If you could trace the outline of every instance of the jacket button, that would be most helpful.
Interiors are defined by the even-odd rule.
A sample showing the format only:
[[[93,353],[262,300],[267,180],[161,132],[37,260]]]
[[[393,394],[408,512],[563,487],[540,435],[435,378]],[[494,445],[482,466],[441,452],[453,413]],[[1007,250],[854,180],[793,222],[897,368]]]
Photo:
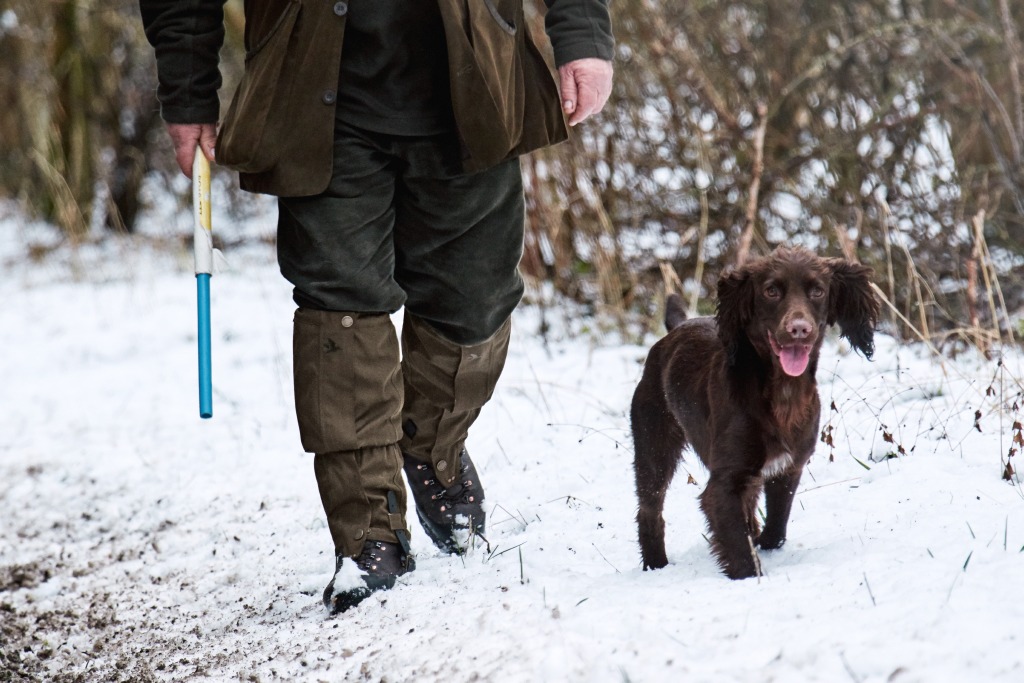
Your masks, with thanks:
[[[341,323],[343,327],[347,328],[351,327],[354,323],[353,317],[346,315],[341,318]]]
[[[334,4],[333,9],[334,13],[338,16],[344,16],[347,12],[348,6],[347,2],[343,1],[339,1]]]
[[[335,103],[336,99],[336,92],[332,90],[328,90],[323,92],[322,97],[322,101],[324,104],[331,105]]]
[[[361,530],[357,530],[354,534],[354,538],[357,540],[362,539],[364,535],[364,531],[360,529]]]
[[[446,470],[447,468],[447,462],[442,460],[443,461],[438,462],[436,466],[437,471],[442,472]]]

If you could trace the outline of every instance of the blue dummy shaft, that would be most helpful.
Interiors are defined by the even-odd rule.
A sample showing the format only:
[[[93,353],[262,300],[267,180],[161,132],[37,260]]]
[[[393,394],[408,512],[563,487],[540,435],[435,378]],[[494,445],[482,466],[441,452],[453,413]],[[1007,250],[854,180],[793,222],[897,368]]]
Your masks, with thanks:
[[[212,418],[212,383],[211,350],[210,299],[210,273],[197,273],[197,279],[198,343],[198,365],[200,418]]]

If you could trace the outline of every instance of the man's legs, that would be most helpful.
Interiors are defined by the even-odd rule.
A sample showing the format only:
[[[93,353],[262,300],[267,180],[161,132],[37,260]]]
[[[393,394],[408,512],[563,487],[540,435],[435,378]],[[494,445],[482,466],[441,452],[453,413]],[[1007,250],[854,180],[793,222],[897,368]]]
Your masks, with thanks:
[[[400,474],[400,452],[397,447],[399,415],[403,401],[397,337],[387,314],[361,314],[300,308],[295,313],[293,348],[296,409],[304,450],[315,453],[314,468],[336,552],[358,558],[366,540],[398,543],[394,531],[406,528],[388,515],[388,492],[393,492],[404,513],[405,489]]]
[[[405,500],[395,489],[397,442],[403,434],[406,467],[420,514],[449,525],[447,537],[483,527],[482,492],[463,444],[469,426],[492,393],[507,352],[509,317],[523,292],[517,269],[523,240],[523,198],[518,162],[511,161],[479,174],[459,174],[455,137],[404,138],[372,134],[339,125],[335,150],[335,172],[329,189],[318,197],[281,200],[278,249],[282,274],[294,284],[297,304],[295,365],[296,405],[304,448],[314,453],[317,478],[339,560],[375,550],[383,542],[389,551],[401,546]],[[403,337],[405,359],[399,372],[393,330],[389,338],[387,315],[405,304],[407,309]],[[346,607],[352,596],[334,595],[333,610]],[[434,542],[452,549],[424,523]],[[436,462],[438,472],[448,472],[442,484],[433,476]],[[424,496],[424,482],[435,491]]]
[[[464,445],[468,430],[493,392],[507,355],[511,313],[522,297],[523,285],[517,268],[522,254],[524,219],[522,186],[518,159],[476,174],[450,175],[443,169],[415,162],[426,155],[409,154],[410,164],[399,177],[396,198],[396,279],[407,294],[402,336],[404,394],[401,447],[405,458],[405,467],[421,524],[437,546],[449,552],[463,552],[472,533],[484,533],[483,489]]]
[[[340,611],[359,602],[374,590],[391,587],[395,577],[413,568],[404,516],[406,496],[401,476],[400,423],[403,395],[398,340],[388,315],[404,302],[404,294],[393,278],[394,160],[374,137],[339,128],[335,150],[335,169],[331,184],[323,194],[309,198],[282,198],[279,203],[278,255],[282,273],[295,286],[294,357],[295,402],[303,448],[315,454],[314,469],[336,554],[336,576],[323,597],[331,611]]]

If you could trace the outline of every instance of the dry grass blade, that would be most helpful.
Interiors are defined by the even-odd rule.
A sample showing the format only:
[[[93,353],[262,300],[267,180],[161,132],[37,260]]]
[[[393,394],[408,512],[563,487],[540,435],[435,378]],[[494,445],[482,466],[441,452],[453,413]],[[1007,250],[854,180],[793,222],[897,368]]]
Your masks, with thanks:
[[[912,331],[919,341],[921,341],[938,360],[944,375],[948,377],[947,368],[944,356],[940,352],[922,332],[916,328],[910,320],[900,312],[885,293],[875,283],[871,283],[872,289],[880,299],[890,310],[896,316]]]

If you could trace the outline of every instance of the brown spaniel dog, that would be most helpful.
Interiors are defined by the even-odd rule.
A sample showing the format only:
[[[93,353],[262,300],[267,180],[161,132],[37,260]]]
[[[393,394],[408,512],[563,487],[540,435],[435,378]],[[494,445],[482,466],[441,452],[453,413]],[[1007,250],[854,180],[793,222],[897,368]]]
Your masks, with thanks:
[[[870,287],[870,268],[837,258],[822,258],[805,249],[782,247],[719,278],[717,316],[686,320],[680,297],[672,295],[667,302],[666,325],[671,331],[652,347],[631,406],[640,547],[645,570],[666,566],[663,511],[665,496],[683,449],[689,444],[711,474],[699,502],[709,524],[712,551],[727,576],[736,580],[761,574],[756,548],[775,549],[784,543],[793,500],[804,466],[814,451],[819,429],[820,404],[815,375],[826,326],[835,324],[852,346],[870,359],[879,304]],[[764,489],[767,519],[762,531],[756,516],[757,501]]]

